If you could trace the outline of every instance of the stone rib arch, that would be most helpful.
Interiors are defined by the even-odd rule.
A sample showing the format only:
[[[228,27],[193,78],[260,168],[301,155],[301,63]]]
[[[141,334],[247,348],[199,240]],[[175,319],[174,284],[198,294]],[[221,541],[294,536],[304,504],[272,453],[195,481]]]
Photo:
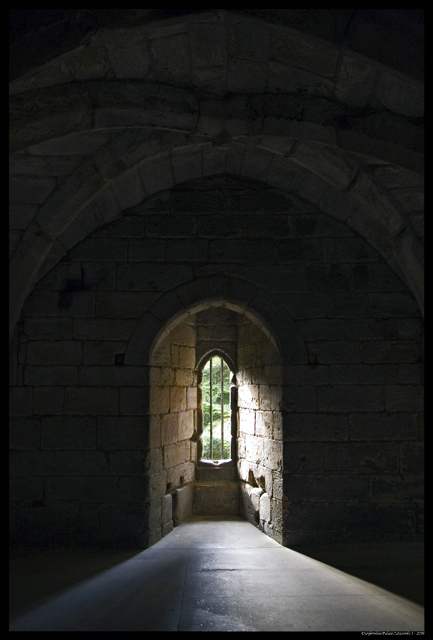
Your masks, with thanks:
[[[131,145],[132,132],[127,132],[121,139],[121,148],[128,158],[116,159],[115,149],[108,149],[108,159],[101,151],[99,167],[84,184],[80,180],[82,167],[77,168],[48,199],[37,215],[37,220],[27,228],[12,258],[10,268],[11,279],[10,328],[12,335],[23,304],[57,237],[84,209],[98,194],[112,187],[128,172],[140,180],[143,198],[190,180],[226,172],[263,180],[271,186],[298,194],[305,199],[312,198],[311,204],[352,227],[388,259],[392,256],[391,267],[401,269],[421,309],[424,305],[422,249],[404,214],[385,191],[381,190],[363,167],[346,158],[339,152],[325,150],[324,161],[327,170],[322,169],[322,147],[316,144],[296,145],[292,139],[288,148],[289,158],[278,151],[260,148],[257,144],[245,144],[245,140],[231,142],[229,149],[221,149],[208,142],[178,142],[167,150],[165,137],[138,142]],[[334,171],[334,186],[323,178]],[[150,156],[143,160],[138,158],[143,152],[143,144]],[[307,182],[312,175],[315,181],[313,187]],[[160,168],[160,173],[155,176],[155,162]],[[117,203],[116,215],[120,215],[120,207]],[[372,231],[372,219],[378,229]],[[81,240],[91,231],[82,233]]]
[[[288,310],[256,286],[243,280],[216,275],[197,279],[191,283],[185,283],[161,296],[144,314],[132,333],[125,354],[125,365],[142,365],[149,362],[159,344],[180,321],[206,308],[223,306],[245,316],[261,329],[282,356],[292,363],[302,364],[307,362],[307,351],[298,329]],[[289,346],[284,338],[288,329],[291,337]]]

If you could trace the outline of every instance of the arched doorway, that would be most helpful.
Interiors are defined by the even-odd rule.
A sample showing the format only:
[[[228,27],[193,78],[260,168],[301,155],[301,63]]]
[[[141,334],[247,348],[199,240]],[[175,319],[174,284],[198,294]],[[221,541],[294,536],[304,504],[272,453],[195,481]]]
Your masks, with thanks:
[[[200,305],[198,312],[192,309],[161,329],[150,358],[150,446],[149,451],[150,495],[151,531],[150,540],[165,535],[190,515],[241,515],[269,535],[279,540],[282,532],[282,425],[281,408],[282,386],[282,362],[276,343],[254,315],[247,316],[243,307],[219,303]],[[206,448],[210,443],[210,426],[203,410],[203,371],[209,376],[210,364],[215,360],[230,379],[230,401],[224,410],[229,421],[229,456],[220,453],[208,455]],[[224,429],[219,418],[218,430]]]

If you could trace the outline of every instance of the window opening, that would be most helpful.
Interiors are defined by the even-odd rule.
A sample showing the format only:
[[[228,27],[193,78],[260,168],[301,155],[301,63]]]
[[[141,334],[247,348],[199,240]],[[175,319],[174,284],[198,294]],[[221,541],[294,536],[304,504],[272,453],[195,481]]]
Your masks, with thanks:
[[[211,357],[203,368],[202,387],[203,432],[202,434],[203,450],[201,458],[205,460],[218,461],[231,459],[231,430],[230,383],[231,371],[222,357]]]

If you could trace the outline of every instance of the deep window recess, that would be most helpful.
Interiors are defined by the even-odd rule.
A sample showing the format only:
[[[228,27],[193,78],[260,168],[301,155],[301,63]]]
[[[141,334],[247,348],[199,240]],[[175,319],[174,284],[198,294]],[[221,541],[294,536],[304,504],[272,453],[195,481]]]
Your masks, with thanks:
[[[220,357],[212,357],[206,364],[203,370],[202,385],[203,430],[202,437],[203,445],[202,460],[218,461],[231,459],[231,418],[230,395],[230,382],[231,372],[225,361]]]

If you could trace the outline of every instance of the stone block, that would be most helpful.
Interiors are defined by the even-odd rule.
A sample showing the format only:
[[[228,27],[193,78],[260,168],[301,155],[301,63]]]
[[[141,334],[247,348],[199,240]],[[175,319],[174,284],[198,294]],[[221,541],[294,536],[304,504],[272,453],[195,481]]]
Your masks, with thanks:
[[[82,356],[82,346],[80,341],[34,341],[28,343],[26,360],[28,364],[32,365],[36,364],[43,365],[56,365],[69,364],[67,365],[81,364]],[[52,292],[43,292],[47,294]]]
[[[288,413],[284,415],[283,430],[285,441],[343,441],[348,439],[348,419],[347,415],[329,414],[298,413],[296,414]]]
[[[69,317],[95,317],[95,292],[91,291],[69,291],[67,290],[59,292],[58,305],[61,310],[61,315]]]
[[[331,384],[380,384],[398,382],[398,365],[390,364],[379,364],[375,365],[361,364],[350,364],[348,365],[334,365],[330,370],[330,375],[329,380]]]
[[[74,260],[80,260],[107,261],[109,262],[113,260],[117,262],[126,261],[127,257],[127,242],[125,239],[115,238],[86,238],[69,252],[69,256]]]
[[[420,356],[420,347],[416,342],[404,341],[371,341],[362,343],[363,355],[364,362],[374,363],[379,362],[395,363],[404,362],[415,363]]]
[[[244,439],[245,443],[245,456],[248,461],[256,465],[266,465],[266,455],[264,449],[264,440],[265,439],[249,435],[246,435]]]
[[[368,476],[343,476],[334,474],[316,475],[302,475],[286,474],[283,480],[284,490],[284,494],[289,500],[306,502],[323,503],[344,503],[354,501],[364,501],[368,500],[369,492],[369,480]]]
[[[174,530],[173,529],[174,525],[172,520],[168,521],[170,522],[165,523],[162,527],[161,532],[162,530],[162,537],[166,536],[169,533]]]
[[[46,386],[44,387],[35,387],[33,395],[33,411],[35,415],[62,415],[64,412],[64,387],[56,387]]]
[[[398,382],[404,384],[423,384],[424,380],[424,372],[423,367],[421,363],[415,364],[402,364],[398,365]],[[396,382],[393,379],[392,382]]]
[[[47,365],[43,366],[35,366],[29,365],[25,368],[24,375],[24,381],[26,385],[37,386],[60,386],[77,385],[78,381],[78,366]]]
[[[149,528],[151,531],[155,529],[160,526],[161,522],[161,499],[157,499],[150,502],[149,507]]]
[[[136,321],[123,319],[108,319],[90,318],[88,319],[74,318],[73,323],[73,335],[74,339],[83,340],[98,340],[102,335],[107,340],[119,341],[120,340],[128,340],[136,324]]]
[[[239,387],[238,392],[238,405],[240,409],[257,409],[259,406],[259,385],[243,385]]]
[[[54,177],[46,177],[14,176],[10,176],[9,191],[9,199],[11,203],[28,204],[41,204],[45,202],[56,185],[56,181]]]
[[[263,493],[260,497],[259,514],[259,518],[264,521],[268,523],[271,521],[271,501],[270,497],[267,493]]]
[[[418,423],[416,413],[396,413],[390,414],[371,414],[355,413],[349,415],[349,439],[352,441],[360,440],[379,441],[393,441],[416,440],[418,436]]]
[[[413,503],[414,499],[423,499],[424,490],[422,484],[418,476],[406,478],[396,476],[384,477],[371,478],[371,495],[374,502],[383,505],[396,503],[400,505],[403,503]]]
[[[17,477],[10,479],[9,492],[9,497],[11,501],[43,501],[44,494],[43,489],[43,479],[39,477]]]
[[[171,445],[164,446],[164,468],[168,469],[184,463],[186,460],[186,452],[185,441],[179,443]]]
[[[155,448],[148,451],[148,465],[150,474],[160,474],[163,470],[163,452],[162,448]]]
[[[352,181],[356,174],[359,166],[357,162],[342,155],[339,151],[311,142],[301,142],[291,157],[297,162],[321,177],[336,189],[341,191],[347,188]]]
[[[317,407],[319,411],[325,412],[368,411],[379,411],[383,410],[384,406],[383,387],[372,385],[335,385],[331,386],[321,386],[317,388]]]
[[[148,389],[143,389],[139,387],[120,387],[120,413],[124,415],[146,415],[149,411],[149,393]]]
[[[40,434],[41,430],[40,419],[36,418],[27,418],[15,419],[11,418],[9,421],[9,448],[15,450],[38,450],[40,446]]]
[[[34,290],[27,299],[23,308],[23,315],[26,317],[38,316],[47,317],[54,317],[60,315],[59,302],[59,294],[57,291],[45,290]]]
[[[188,369],[193,369],[195,365],[195,351],[194,347],[171,345],[171,352],[172,362],[173,366],[176,366]]]
[[[190,24],[189,29],[192,57],[192,66],[196,68],[209,68],[220,67],[226,64],[227,55],[226,50],[225,33],[222,25],[208,24]]]
[[[197,409],[198,405],[197,387],[187,387],[186,392],[186,408],[189,409]]]
[[[27,318],[25,321],[23,331],[30,340],[67,340],[72,339],[72,319],[68,318]]]
[[[16,416],[30,416],[32,413],[32,400],[33,392],[32,388],[26,387],[11,387],[9,390],[9,414],[11,417]]]
[[[87,261],[82,264],[82,269],[83,279],[88,288],[91,289],[114,290],[116,287],[116,264],[109,264],[102,262],[93,262]]]
[[[150,238],[192,238],[195,234],[195,220],[193,216],[183,215],[172,215],[168,219],[166,215],[149,215],[147,219],[147,236]],[[170,252],[167,252],[167,257],[171,256]],[[175,248],[172,242],[171,249]]]
[[[239,487],[237,482],[223,481],[208,481],[195,484],[192,515],[238,515],[239,511]]]
[[[173,502],[171,494],[165,494],[161,499],[161,524],[163,525],[167,523],[172,521],[173,517]]]
[[[396,292],[390,293],[382,292],[380,293],[370,293],[366,295],[366,315],[372,317],[386,317],[409,318],[419,316],[420,312],[415,299],[409,292]]]
[[[144,162],[139,165],[139,169],[144,188],[147,194],[151,194],[170,189],[174,186],[173,170],[172,169],[170,157],[167,155],[163,155],[153,158]]]
[[[156,39],[151,38],[151,54],[154,61],[154,74],[160,81],[184,85],[191,83],[191,55],[189,37],[188,33],[179,33]]]
[[[276,441],[269,439],[264,439],[263,446],[263,466],[269,469],[276,470],[282,470],[282,462],[283,450],[281,442]]]
[[[179,440],[187,440],[191,438],[194,432],[194,415],[192,410],[187,411],[179,413]]]
[[[256,411],[247,409],[241,407],[239,411],[239,429],[240,433],[248,434],[253,435],[255,434],[255,421]]]
[[[283,465],[284,471],[291,474],[296,473],[323,473],[324,469],[324,451],[322,443],[305,443],[285,442],[283,446]]]
[[[331,97],[333,90],[333,82],[329,79],[322,76],[316,73],[312,73],[303,69],[297,69],[292,66],[271,60],[269,63],[269,71],[268,90],[272,92],[279,92],[291,94],[300,94],[317,97]],[[306,120],[309,121],[312,115],[313,122],[323,120],[323,116],[312,114],[306,113]],[[278,129],[274,129],[275,133],[285,133],[280,127]],[[272,129],[265,128],[265,133],[272,134]],[[311,108],[310,111],[315,111]]]
[[[39,451],[37,452],[23,452],[14,454],[11,458],[11,475],[16,476],[93,476],[105,475],[108,470],[108,463],[106,458],[103,453],[96,451]]]
[[[122,342],[118,341],[107,341],[98,340],[94,341],[83,341],[83,364],[88,365],[112,365],[115,361],[115,354],[124,353],[126,349],[127,344],[126,340]]]
[[[167,445],[176,443],[178,440],[178,414],[173,413],[169,413],[162,416],[161,425],[161,429],[162,445]]]
[[[307,412],[316,410],[316,388],[313,386],[295,386],[289,385],[291,386],[284,386],[283,391],[282,406],[285,412],[286,411]]]
[[[170,387],[170,410],[173,412],[185,411],[186,407],[186,387]]]
[[[91,235],[94,238],[113,238],[134,239],[138,238],[142,239],[145,235],[145,218],[140,212],[139,207],[132,208],[132,213],[125,212],[121,217],[101,227]]]
[[[351,52],[342,56],[339,69],[337,76],[335,93],[337,98],[345,104],[362,107],[367,105],[374,86],[374,82],[376,77],[376,72],[366,59]]]
[[[110,540],[119,544],[127,544],[135,547],[144,537],[148,524],[148,505],[144,505],[142,501],[134,503],[113,503],[101,504],[100,511],[100,526]]]
[[[144,387],[149,384],[149,372],[148,367],[130,366],[126,365],[114,367],[112,363],[111,366],[84,366],[80,367],[79,376],[78,380],[80,385],[87,386],[139,386]]]
[[[265,149],[246,147],[242,167],[242,175],[259,180],[266,181],[268,176],[273,159],[273,154]]]
[[[274,411],[280,408],[281,404],[282,394],[282,387],[279,385],[271,385],[261,384],[259,386],[259,406],[262,411]]]
[[[184,239],[180,240],[166,240],[166,254],[169,260],[175,262],[206,262],[208,253],[208,243],[206,240],[192,239]]]
[[[259,411],[250,413],[255,413],[256,418],[255,435],[271,439],[273,434],[273,418],[275,412],[271,411]],[[249,431],[244,431],[247,433]],[[253,422],[254,425],[254,419]],[[254,435],[254,433],[251,434]]]
[[[318,365],[310,366],[312,365],[295,365],[289,364],[283,366],[283,381],[285,385],[297,385],[304,384],[308,385],[329,384],[329,367]],[[311,352],[315,353],[314,347]]]
[[[353,473],[385,473],[396,472],[398,468],[398,460],[397,445],[389,443],[382,443],[377,442],[364,444],[354,442],[325,444],[324,449],[325,468],[327,472],[334,471]]]
[[[406,442],[399,445],[399,450],[400,462],[399,469],[401,473],[413,473],[420,474],[424,472],[424,444],[421,442],[416,442],[410,443]]]
[[[65,415],[117,415],[119,406],[118,402],[119,392],[116,388],[110,387],[67,387],[65,390],[65,407],[64,409]]]
[[[396,113],[407,116],[416,118],[424,115],[424,88],[422,84],[408,78],[395,73],[387,69],[381,69],[375,86],[375,97],[387,108]]]
[[[43,417],[41,420],[41,450],[54,450],[95,449],[96,445],[96,418],[82,416],[78,418],[62,416],[60,417]]]
[[[424,389],[422,385],[416,385],[402,384],[400,385],[385,385],[385,409],[388,411],[423,411],[424,407]]]
[[[104,450],[114,449],[119,450],[125,449],[129,450],[146,449],[148,445],[148,430],[146,420],[140,417],[127,417],[118,416],[114,417],[97,417],[97,446]]]
[[[133,475],[144,476],[147,470],[146,454],[142,451],[136,451],[110,451],[107,455],[109,466],[109,473],[112,475]]]
[[[150,65],[150,55],[147,34],[146,30],[142,26],[128,29],[111,29],[102,32],[101,36],[112,68],[115,74],[116,78],[145,78],[148,73]]]
[[[230,93],[262,93],[265,89],[268,76],[268,69],[267,64],[244,59],[240,59],[229,57],[228,61],[227,76],[227,91]]]
[[[112,476],[78,477],[58,477],[44,477],[44,496],[47,501],[59,500],[97,503],[109,501],[116,501],[118,497],[118,482],[117,478]]]
[[[117,290],[136,291],[157,291],[161,292],[179,285],[192,279],[194,274],[192,268],[184,265],[162,265],[158,264],[152,265],[144,264],[135,264],[119,265],[117,268]]]
[[[36,205],[9,203],[9,228],[16,230],[23,230],[27,228],[27,227],[35,217],[39,207]]]
[[[142,315],[157,298],[157,294],[146,292],[148,293],[113,291],[111,292],[101,291],[96,292],[96,316],[100,318],[140,318]]]
[[[363,317],[364,315],[365,299],[363,293],[347,292],[331,292],[326,296],[329,317]]]
[[[269,49],[269,43],[270,33],[267,28],[265,31],[254,22],[247,22],[236,16],[228,14],[227,19],[227,47],[229,55],[234,57],[258,62],[267,60]]]
[[[177,488],[175,494],[173,494],[174,499],[173,510],[173,520],[174,526],[177,526],[187,519],[192,513],[194,490],[194,485],[191,483],[185,486]]]
[[[166,491],[167,479],[167,471],[164,471],[158,474],[154,474],[150,476],[149,481],[149,496],[151,500],[155,499],[160,498],[165,495]]]

